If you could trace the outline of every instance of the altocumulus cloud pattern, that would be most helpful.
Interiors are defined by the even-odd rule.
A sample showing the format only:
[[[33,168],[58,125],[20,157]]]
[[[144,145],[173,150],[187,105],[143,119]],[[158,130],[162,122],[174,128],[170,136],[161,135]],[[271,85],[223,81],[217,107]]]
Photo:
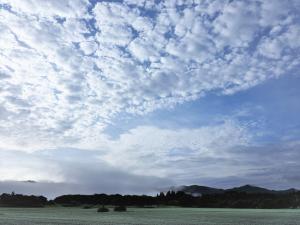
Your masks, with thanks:
[[[122,112],[137,113],[145,113],[161,107],[165,107],[199,98],[209,92],[217,92],[221,94],[230,94],[251,87],[271,78],[284,75],[299,65],[300,30],[299,23],[299,9],[300,5],[298,1],[157,1],[132,1],[114,2],[104,1],[93,3],[86,0],[67,1],[1,0],[1,66],[1,116],[6,119],[1,124],[3,133],[27,137],[33,128],[37,131],[31,138],[43,139],[49,135],[62,137],[67,141],[87,136],[86,127],[101,131],[115,115]],[[18,128],[19,124],[24,128],[21,132]]]
[[[130,142],[132,146],[141,144],[140,131],[147,135],[156,134],[158,140],[163,139],[160,143],[164,143],[171,137],[170,148],[185,148],[185,143],[192,143],[190,148],[198,149],[201,141],[201,149],[208,149],[212,146],[218,146],[210,137],[214,136],[223,141],[220,146],[229,147],[246,144],[250,138],[245,129],[232,121],[227,122],[219,127],[202,128],[191,132],[183,130],[176,134],[171,131],[164,132],[147,127],[139,128],[124,136],[116,143],[108,138],[102,131],[120,114],[143,115],[156,110],[168,108],[203,97],[209,93],[220,95],[230,95],[255,86],[269,79],[287,75],[299,67],[300,29],[300,4],[299,0],[245,1],[180,0],[152,1],[135,0],[113,1],[63,0],[0,0],[0,127],[1,147],[7,149],[24,149],[28,151],[44,148],[54,148],[66,146],[82,146],[82,148],[96,148],[99,142],[105,146],[125,146]],[[189,137],[179,142],[177,136],[184,137],[183,133],[189,133]],[[112,156],[106,155],[108,161],[119,158],[117,153]],[[151,143],[148,153],[155,147],[155,143]],[[229,137],[233,141],[229,144],[224,141]],[[131,154],[139,155],[143,153],[136,152]]]

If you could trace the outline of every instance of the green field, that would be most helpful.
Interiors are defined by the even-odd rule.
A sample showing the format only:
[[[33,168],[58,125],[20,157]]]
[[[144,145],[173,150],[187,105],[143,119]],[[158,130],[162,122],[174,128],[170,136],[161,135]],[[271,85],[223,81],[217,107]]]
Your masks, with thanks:
[[[55,224],[64,225],[96,225],[120,224],[129,225],[133,224],[162,225],[190,225],[194,224],[201,225],[300,225],[300,210],[258,210],[254,209],[249,210],[237,209],[211,209],[189,208],[128,208],[128,212],[119,212],[97,213],[96,208],[88,209],[75,208],[53,207],[47,208],[0,208],[0,225],[51,225]]]

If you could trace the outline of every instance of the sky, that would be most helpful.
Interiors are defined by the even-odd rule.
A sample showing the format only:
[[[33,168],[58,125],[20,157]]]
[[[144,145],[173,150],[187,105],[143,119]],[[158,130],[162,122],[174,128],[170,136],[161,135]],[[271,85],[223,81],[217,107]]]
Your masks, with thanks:
[[[126,193],[149,194],[171,186],[195,184],[224,188],[249,184],[275,189],[300,188],[300,31],[300,2],[296,0],[223,0],[123,0],[117,1],[83,0],[0,0],[0,192],[10,192],[42,194],[52,197],[68,193]]]

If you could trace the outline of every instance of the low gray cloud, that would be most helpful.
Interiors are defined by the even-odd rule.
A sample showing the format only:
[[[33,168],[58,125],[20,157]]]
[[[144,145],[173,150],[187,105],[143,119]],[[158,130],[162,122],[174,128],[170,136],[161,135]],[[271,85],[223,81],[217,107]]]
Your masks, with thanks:
[[[300,143],[282,143],[278,145],[251,146],[227,149],[225,154],[209,156],[201,155],[190,157],[180,157],[180,154],[156,163],[152,155],[145,156],[154,163],[154,171],[150,170],[138,175],[134,170],[124,170],[122,165],[111,165],[102,160],[105,155],[105,151],[92,151],[80,149],[68,149],[46,150],[33,153],[27,153],[15,151],[1,151],[1,158],[0,171],[2,175],[0,185],[0,192],[9,192],[14,191],[18,193],[45,195],[52,198],[58,195],[79,193],[83,194],[100,193],[145,194],[154,194],[167,187],[178,185],[197,184],[225,188],[247,184],[256,185],[274,189],[300,188],[299,173],[300,168],[297,161],[300,155],[299,151]],[[159,168],[167,173],[154,172]],[[27,182],[32,179],[37,182]],[[142,157],[140,160],[147,163]]]
[[[277,189],[300,188],[299,172],[300,170],[299,161],[300,154],[299,150],[300,146],[299,142],[283,142],[275,144],[265,144],[258,146],[253,146],[234,148],[228,151],[228,157],[210,158],[203,158],[195,162],[204,165],[197,168],[200,170],[212,170],[213,172],[204,177],[199,176],[198,179],[192,176],[188,182],[185,176],[183,183],[187,182],[192,183],[198,183],[210,185],[218,187],[229,187],[249,184],[266,187],[272,189]]]
[[[144,175],[137,175],[121,169],[117,167],[113,167],[98,158],[102,155],[101,154],[85,150],[73,149],[57,149],[59,150],[41,151],[34,154],[15,151],[7,151],[1,150],[0,157],[1,157],[0,170],[2,175],[0,183],[0,193],[3,192],[9,193],[13,191],[17,193],[30,194],[45,195],[51,198],[64,194],[87,194],[96,193],[147,194],[152,194],[156,193],[163,187],[174,183],[170,178],[163,178],[158,176]]]

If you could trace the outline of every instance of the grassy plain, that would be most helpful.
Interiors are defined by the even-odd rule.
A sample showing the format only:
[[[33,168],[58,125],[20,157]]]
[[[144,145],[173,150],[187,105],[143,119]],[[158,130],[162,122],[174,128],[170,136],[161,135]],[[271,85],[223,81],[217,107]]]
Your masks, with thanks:
[[[87,225],[161,225],[300,225],[300,210],[296,209],[269,210],[253,209],[212,209],[190,208],[128,208],[128,212],[119,212],[97,213],[97,208],[85,209],[80,208],[52,207],[46,208],[0,208],[0,225]]]

